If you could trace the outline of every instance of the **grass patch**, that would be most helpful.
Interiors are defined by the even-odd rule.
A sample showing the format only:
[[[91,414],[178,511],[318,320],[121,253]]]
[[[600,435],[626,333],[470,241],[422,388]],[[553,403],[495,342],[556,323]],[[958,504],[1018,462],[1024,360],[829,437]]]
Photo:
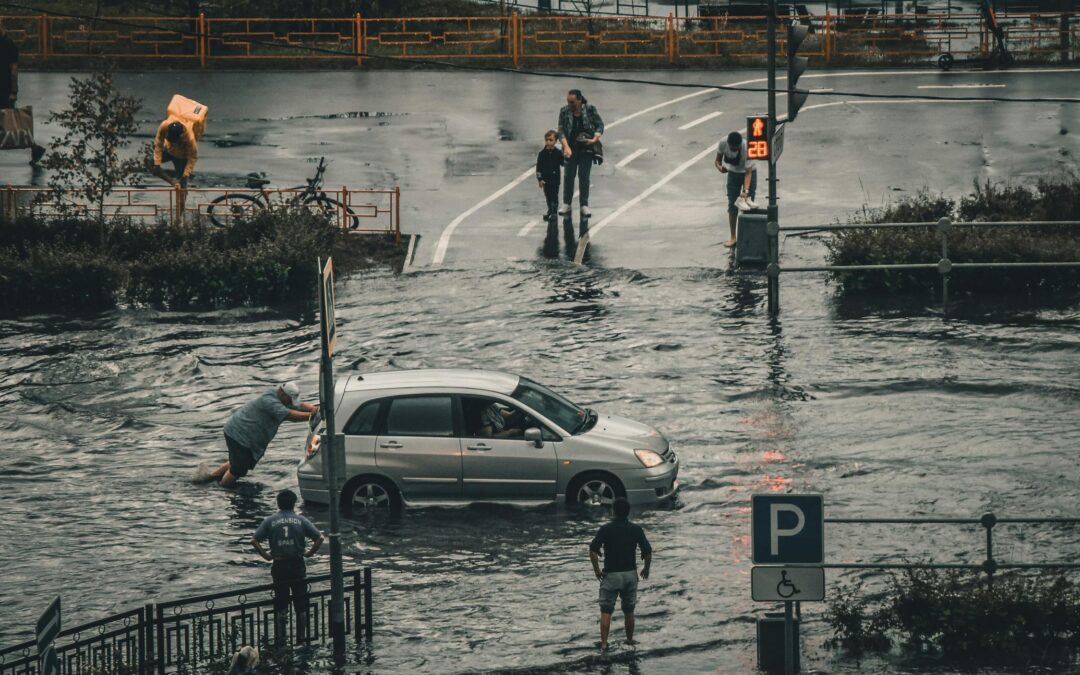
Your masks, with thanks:
[[[0,223],[0,312],[5,315],[74,310],[101,310],[124,304],[159,306],[169,309],[215,308],[248,305],[267,305],[315,299],[317,292],[315,259],[334,254],[338,274],[378,268],[400,271],[406,248],[386,235],[347,235],[319,215],[303,210],[277,210],[253,215],[224,229],[208,225],[181,226],[163,222],[145,225],[122,219],[106,222],[104,241],[97,221],[77,218],[38,219],[26,218]]]
[[[942,217],[972,222],[1080,220],[1080,177],[1073,176],[1062,179],[1041,179],[1034,185],[975,183],[973,191],[958,200],[924,191],[881,209],[864,209],[849,220],[859,223],[907,222],[933,222]],[[948,257],[953,262],[1080,262],[1080,226],[955,227],[948,237]],[[941,256],[941,237],[935,227],[843,230],[835,232],[825,239],[828,265],[937,263]],[[995,268],[954,270],[950,276],[950,292],[971,294],[1016,292],[1064,294],[1075,293],[1080,281],[1080,268]],[[939,292],[942,276],[935,270],[839,272],[829,274],[842,293]]]
[[[968,666],[988,665],[1035,666],[1051,667],[1071,662],[1080,651],[1080,590],[1075,583],[1060,574],[999,574],[990,585],[981,575],[969,571],[912,569],[891,576],[884,593],[875,599],[865,594],[859,584],[843,587],[829,602],[824,618],[835,634],[830,644],[854,656],[870,651],[886,651],[895,646],[952,663]]]

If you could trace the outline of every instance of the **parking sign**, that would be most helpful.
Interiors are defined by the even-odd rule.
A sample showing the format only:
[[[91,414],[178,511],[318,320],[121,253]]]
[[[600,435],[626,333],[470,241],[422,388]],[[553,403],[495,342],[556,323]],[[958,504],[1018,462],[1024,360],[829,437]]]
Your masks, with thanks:
[[[758,494],[752,496],[752,554],[754,564],[820,564],[824,562],[824,541],[823,496],[817,495]]]

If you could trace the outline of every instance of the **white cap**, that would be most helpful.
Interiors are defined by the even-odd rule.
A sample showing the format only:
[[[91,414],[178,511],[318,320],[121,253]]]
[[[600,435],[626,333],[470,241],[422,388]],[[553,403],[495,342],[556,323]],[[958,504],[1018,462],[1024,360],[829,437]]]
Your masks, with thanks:
[[[291,381],[280,384],[279,387],[291,400],[293,405],[300,405],[300,389],[296,383]]]

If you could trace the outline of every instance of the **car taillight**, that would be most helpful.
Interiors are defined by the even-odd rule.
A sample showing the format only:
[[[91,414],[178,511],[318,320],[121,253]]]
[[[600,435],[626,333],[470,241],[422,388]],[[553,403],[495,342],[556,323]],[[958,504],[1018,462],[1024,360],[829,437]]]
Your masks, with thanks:
[[[308,458],[312,457],[318,452],[322,438],[317,434],[312,434],[309,439],[306,449],[306,455]]]

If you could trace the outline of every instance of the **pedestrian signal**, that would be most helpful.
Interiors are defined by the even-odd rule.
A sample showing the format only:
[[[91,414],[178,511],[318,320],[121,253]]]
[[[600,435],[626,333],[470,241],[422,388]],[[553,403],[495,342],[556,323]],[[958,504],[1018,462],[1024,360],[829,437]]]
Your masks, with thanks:
[[[768,160],[770,157],[771,146],[768,130],[768,119],[766,115],[747,116],[747,158],[755,160]]]

